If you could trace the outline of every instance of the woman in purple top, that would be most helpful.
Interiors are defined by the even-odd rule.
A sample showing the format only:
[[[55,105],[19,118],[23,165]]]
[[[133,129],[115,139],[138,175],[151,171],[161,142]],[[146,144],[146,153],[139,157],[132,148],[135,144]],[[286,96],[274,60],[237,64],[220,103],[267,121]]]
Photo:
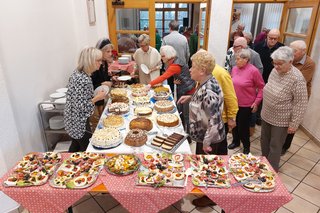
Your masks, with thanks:
[[[231,74],[236,94],[238,101],[239,110],[236,117],[236,122],[237,126],[232,130],[233,137],[233,141],[228,147],[229,149],[233,149],[240,146],[240,139],[243,144],[243,153],[247,155],[250,151],[250,144],[249,133],[250,119],[251,113],[257,112],[258,106],[262,101],[264,82],[262,76],[258,69],[253,65],[249,63],[250,59],[250,53],[249,49],[243,49],[236,54],[236,66],[232,70]]]

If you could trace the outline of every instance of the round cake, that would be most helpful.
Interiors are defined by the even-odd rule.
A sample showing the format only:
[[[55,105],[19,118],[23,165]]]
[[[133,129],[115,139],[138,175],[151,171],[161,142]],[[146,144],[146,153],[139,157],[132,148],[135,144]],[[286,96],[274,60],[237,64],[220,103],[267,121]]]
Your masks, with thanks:
[[[173,114],[164,113],[166,114],[161,114],[157,116],[157,123],[159,126],[170,127],[174,127],[178,125],[179,123],[179,119],[177,115]]]
[[[103,148],[107,148],[118,144],[120,142],[121,138],[120,131],[114,128],[104,128],[102,129],[97,129],[93,134],[91,140],[92,145],[95,146]]]
[[[169,88],[162,86],[155,88],[154,91],[155,93],[164,92],[169,92]]]
[[[142,105],[149,104],[150,102],[150,98],[147,96],[141,96],[137,97],[134,97],[133,100],[133,104],[138,105]]]
[[[115,102],[117,103],[111,103],[108,108],[109,113],[110,112],[119,113],[125,113],[129,111],[129,105],[125,103],[119,102]]]
[[[134,89],[136,90],[132,90],[132,96],[134,97],[147,96],[148,94],[148,92],[142,89]]]
[[[126,89],[122,88],[114,88],[116,89],[112,89],[110,92],[110,94],[112,98],[116,96],[127,96],[127,92]]]
[[[116,128],[120,127],[124,125],[124,120],[122,116],[118,115],[108,115],[103,121],[104,126],[107,127],[111,127]]]
[[[144,106],[137,106],[134,111],[136,115],[143,116],[147,116],[152,114],[152,108]]]
[[[129,103],[129,98],[126,96],[113,96],[112,99],[112,103],[121,102],[125,103]]]
[[[170,97],[170,93],[168,92],[158,92],[154,94],[153,98],[156,100],[166,100]]]
[[[159,112],[168,112],[173,110],[174,108],[174,103],[173,105],[172,101],[166,100],[158,100],[160,101],[156,101],[156,103],[154,105],[154,109]]]
[[[143,130],[150,131],[153,127],[152,121],[146,118],[141,117],[137,117],[139,118],[136,118],[130,121],[129,128],[132,129],[139,129]]]
[[[140,129],[133,129],[131,130],[130,130],[125,138],[125,144],[129,145],[130,146],[138,147],[143,145],[145,144],[147,140],[147,136],[145,132],[146,131],[144,131]]]
[[[143,84],[137,83],[135,84],[131,84],[130,86],[132,90],[139,89],[141,89],[145,87]]]

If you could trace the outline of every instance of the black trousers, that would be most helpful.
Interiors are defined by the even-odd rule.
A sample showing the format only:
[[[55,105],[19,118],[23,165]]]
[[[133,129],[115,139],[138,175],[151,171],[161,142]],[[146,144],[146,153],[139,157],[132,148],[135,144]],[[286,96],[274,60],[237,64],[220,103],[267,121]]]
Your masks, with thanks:
[[[249,132],[251,112],[252,109],[249,107],[239,107],[239,109],[236,118],[236,122],[237,126],[232,130],[233,139],[233,143],[237,145],[240,145],[240,140],[243,144],[243,147],[249,149],[250,147],[250,132]]]
[[[79,139],[76,139],[72,138],[72,142],[69,148],[69,152],[75,152],[82,151],[86,151],[87,147],[89,143],[89,140],[92,136],[89,120],[90,119],[87,119],[86,124],[86,129],[85,133],[83,137]]]
[[[288,150],[290,148],[293,138],[295,134],[294,133],[292,134],[288,134],[286,138],[285,142],[282,149],[284,150]]]
[[[208,153],[210,154],[221,155],[227,155],[228,153],[227,143],[228,125],[229,124],[225,123],[225,139],[219,143],[211,144],[210,147],[212,148],[212,152]],[[203,150],[203,143],[197,143],[196,148],[196,154],[206,154]]]

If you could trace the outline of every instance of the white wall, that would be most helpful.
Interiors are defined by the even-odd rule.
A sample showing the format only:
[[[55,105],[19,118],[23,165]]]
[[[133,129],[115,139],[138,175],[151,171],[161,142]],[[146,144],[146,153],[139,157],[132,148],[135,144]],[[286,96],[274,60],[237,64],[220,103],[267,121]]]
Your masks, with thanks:
[[[320,141],[320,124],[319,126],[320,116],[319,110],[320,102],[320,93],[319,95],[320,87],[320,83],[319,85],[320,79],[320,46],[320,22],[317,29],[316,37],[314,41],[313,49],[311,55],[312,59],[315,61],[316,65],[316,69],[315,73],[313,77],[312,86],[311,96],[309,101],[308,108],[306,112],[302,126],[310,133],[319,141]]]
[[[230,20],[232,8],[232,0],[212,0],[211,4],[210,27],[209,28],[208,51],[214,54],[217,64],[224,66],[224,63],[228,45],[228,39],[230,24]]]
[[[38,102],[48,99],[48,95],[57,89],[66,85],[68,78],[75,67],[79,52],[82,47],[88,45],[94,45],[99,38],[108,35],[105,0],[96,0],[96,26],[89,26],[87,9],[85,0],[75,0],[71,1],[59,0],[52,1],[46,0],[33,0],[25,1],[11,0],[1,2],[0,13],[0,66],[0,82],[1,120],[0,127],[1,131],[0,154],[0,175],[9,168],[26,153],[33,151],[44,151],[44,148],[37,107]]]

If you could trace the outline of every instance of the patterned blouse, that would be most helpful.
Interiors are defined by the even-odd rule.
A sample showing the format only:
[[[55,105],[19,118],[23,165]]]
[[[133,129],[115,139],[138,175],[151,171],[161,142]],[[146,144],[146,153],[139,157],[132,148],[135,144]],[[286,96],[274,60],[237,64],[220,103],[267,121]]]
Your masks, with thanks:
[[[86,127],[86,122],[89,117],[93,114],[94,110],[94,106],[92,102],[93,94],[93,86],[92,82],[91,77],[86,74],[86,73],[81,71],[75,70],[71,76],[69,80],[68,87],[66,104],[64,112],[64,119],[65,127],[67,132],[71,137],[75,139],[79,139],[83,137],[85,133]]]
[[[214,77],[212,77],[204,83],[198,87],[197,91],[193,95],[189,105],[190,110],[189,114],[190,120],[190,135],[192,139],[198,142],[201,142],[208,145],[221,142],[225,137],[224,124],[222,119],[223,105],[223,94],[221,89],[218,83]]]
[[[303,117],[307,107],[308,98],[306,84],[303,76],[299,70],[293,66],[292,66],[291,70],[284,74],[279,74],[274,67],[269,77],[268,82],[265,86],[263,91],[264,95],[261,116],[263,120],[274,126],[281,127],[285,127],[298,128],[303,119]]]

